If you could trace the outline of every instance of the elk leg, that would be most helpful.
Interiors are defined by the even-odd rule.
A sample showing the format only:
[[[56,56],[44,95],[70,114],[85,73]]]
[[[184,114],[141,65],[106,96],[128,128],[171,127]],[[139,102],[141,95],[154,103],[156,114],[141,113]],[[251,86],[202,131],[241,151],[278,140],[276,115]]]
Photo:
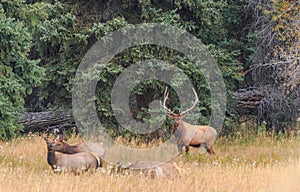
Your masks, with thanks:
[[[204,146],[208,153],[212,155],[216,154],[215,153],[213,149],[213,147],[212,145],[209,149],[207,145]]]
[[[189,152],[189,146],[185,146],[186,154],[190,153]]]
[[[180,156],[182,153],[183,148],[182,150],[183,146],[183,145],[178,144],[177,148],[178,146],[178,149],[179,153],[180,151]]]
[[[213,149],[213,146],[211,146],[210,150],[210,154],[215,155],[216,154]]]
[[[209,149],[206,143],[203,143],[203,145],[206,151],[207,151],[208,153]]]

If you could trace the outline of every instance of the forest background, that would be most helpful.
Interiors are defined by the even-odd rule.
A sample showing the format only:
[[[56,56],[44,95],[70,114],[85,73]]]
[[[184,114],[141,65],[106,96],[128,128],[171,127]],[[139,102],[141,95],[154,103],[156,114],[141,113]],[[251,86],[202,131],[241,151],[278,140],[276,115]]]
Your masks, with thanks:
[[[226,117],[221,135],[232,136],[244,128],[240,125],[244,122],[251,122],[250,131],[254,131],[263,126],[266,131],[277,133],[296,133],[300,106],[300,82],[299,33],[300,3],[296,0],[204,0],[190,1],[166,0],[168,1],[152,0],[140,1],[134,0],[0,0],[0,140],[8,140],[27,133],[20,121],[20,116],[26,112],[56,111],[58,113],[70,111],[72,106],[72,86],[77,68],[86,52],[100,39],[109,33],[127,26],[143,23],[157,23],[168,24],[187,31],[202,41],[218,63],[225,81],[227,94]],[[111,135],[139,139],[146,141],[158,138],[167,138],[170,133],[169,124],[151,134],[141,135],[121,129],[114,117],[110,104],[110,93],[116,79],[131,63],[153,58],[169,62],[180,68],[190,79],[199,95],[199,109],[201,113],[198,124],[208,124],[211,113],[210,90],[200,69],[187,58],[170,48],[151,45],[139,45],[131,48],[119,54],[106,66],[105,73],[99,75],[96,93],[96,104],[99,117]],[[156,99],[161,100],[165,84],[155,80],[142,83],[132,91],[130,102],[130,110],[135,119],[145,122],[157,121],[157,119],[151,119],[148,110],[150,102]],[[178,110],[180,105],[173,89],[170,98],[173,108]],[[67,130],[75,125],[71,120],[61,126]]]

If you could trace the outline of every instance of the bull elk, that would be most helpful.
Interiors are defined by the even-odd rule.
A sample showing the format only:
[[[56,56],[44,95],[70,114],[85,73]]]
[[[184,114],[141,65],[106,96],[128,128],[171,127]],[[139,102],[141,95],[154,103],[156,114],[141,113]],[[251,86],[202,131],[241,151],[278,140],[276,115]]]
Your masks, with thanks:
[[[53,150],[56,151],[66,154],[74,154],[82,152],[89,152],[96,156],[99,160],[100,164],[100,167],[102,167],[102,159],[105,153],[105,151],[101,144],[99,143],[87,143],[81,142],[74,145],[71,145],[66,142],[63,138],[62,136],[59,136],[55,141],[53,145]]]
[[[45,142],[46,141],[48,153],[47,151],[47,161],[48,163],[54,171],[68,172],[72,172],[76,174],[78,174],[89,170],[90,169],[94,169],[94,170],[100,166],[100,163],[98,159],[92,153],[88,152],[82,152],[74,154],[70,154],[56,153],[56,152],[53,148],[55,141],[44,137]]]
[[[168,93],[166,87],[164,94],[164,98],[163,103],[161,103],[162,108],[165,113],[169,116],[169,118],[173,119],[173,123],[172,126],[174,135],[177,139],[177,143],[180,153],[182,153],[182,149],[184,146],[187,154],[189,151],[189,146],[196,147],[204,146],[207,152],[211,154],[215,154],[214,150],[213,149],[213,145],[216,139],[217,133],[215,129],[207,125],[203,126],[197,125],[192,125],[182,120],[186,116],[187,112],[191,111],[197,104],[198,102],[198,97],[196,92],[193,88],[193,91],[195,96],[195,100],[191,108],[188,109],[178,114],[174,113],[173,111],[166,107],[166,102],[168,98]]]

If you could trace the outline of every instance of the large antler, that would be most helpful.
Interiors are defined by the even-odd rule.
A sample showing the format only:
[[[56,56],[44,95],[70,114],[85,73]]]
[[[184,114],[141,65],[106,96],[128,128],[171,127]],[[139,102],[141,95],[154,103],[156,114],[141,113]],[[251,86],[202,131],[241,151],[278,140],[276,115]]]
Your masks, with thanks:
[[[191,108],[188,109],[180,113],[180,115],[182,115],[193,109],[197,104],[199,100],[196,92],[194,88],[192,88],[193,91],[195,96],[195,100]]]
[[[162,107],[165,113],[167,113],[169,115],[176,115],[173,111],[166,107],[166,100],[168,99],[168,95],[169,93],[167,91],[167,86],[164,93],[164,99],[163,104],[161,104]],[[198,99],[197,93],[196,92],[194,88],[192,89],[193,91],[195,96],[195,100],[191,108],[188,109],[180,113],[180,115],[182,115],[193,109],[197,104],[199,100]]]
[[[169,115],[176,115],[173,111],[172,113],[172,109],[171,111],[170,109],[166,107],[166,101],[168,98],[169,93],[167,91],[168,87],[166,87],[164,94],[164,99],[163,104],[161,104],[162,109],[163,107],[163,111]]]

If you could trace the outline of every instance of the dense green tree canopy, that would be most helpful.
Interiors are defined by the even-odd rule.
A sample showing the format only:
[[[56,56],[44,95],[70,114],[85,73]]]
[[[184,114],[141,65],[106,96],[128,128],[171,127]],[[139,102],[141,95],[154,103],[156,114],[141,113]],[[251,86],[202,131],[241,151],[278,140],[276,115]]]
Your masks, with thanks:
[[[23,129],[18,123],[19,114],[25,111],[43,111],[51,109],[70,109],[72,102],[72,85],[77,68],[85,54],[91,46],[104,36],[115,30],[134,24],[150,22],[168,24],[187,31],[202,41],[209,50],[219,65],[226,85],[228,100],[224,132],[230,133],[233,122],[239,118],[233,108],[234,102],[231,96],[234,92],[243,87],[249,86],[256,86],[264,80],[269,84],[273,84],[275,79],[279,76],[284,78],[275,86],[285,90],[290,102],[294,102],[300,96],[295,90],[299,89],[299,75],[292,72],[295,67],[298,71],[299,58],[296,54],[298,47],[299,26],[296,22],[299,15],[299,5],[298,1],[285,2],[269,1],[251,4],[244,0],[219,0],[175,1],[99,0],[63,0],[59,1],[47,0],[0,0],[0,139],[8,139],[19,133]],[[202,73],[191,61],[177,52],[165,47],[149,45],[143,45],[130,48],[119,54],[105,68],[105,72],[99,75],[96,93],[96,100],[98,115],[107,127],[110,134],[128,134],[122,132],[114,118],[110,103],[110,93],[115,80],[131,63],[153,58],[169,62],[180,68],[190,79],[197,91],[200,99],[199,108],[201,112],[199,123],[203,124],[208,123],[211,114],[210,99],[210,90]],[[134,117],[141,121],[151,121],[148,110],[150,104],[152,100],[161,98],[165,85],[157,81],[146,81],[133,90],[130,105]],[[274,35],[269,48],[257,43],[270,37],[263,36],[268,22],[272,27],[266,30],[271,30]],[[280,62],[289,62],[289,51],[295,53],[289,69],[285,72],[284,67],[279,67]],[[261,75],[266,71],[270,74],[270,68],[265,68],[276,61],[281,61],[276,63],[277,73],[271,73],[268,79]],[[175,93],[171,91],[171,102],[176,110],[179,105]],[[252,70],[256,78],[246,77],[244,82],[245,70]],[[151,138],[161,135],[157,132],[142,138]],[[290,79],[290,73],[294,73],[295,79]],[[268,118],[259,120],[275,121]],[[259,55],[264,53],[267,57]],[[135,133],[129,133],[132,137]],[[252,13],[262,13],[257,15]]]

